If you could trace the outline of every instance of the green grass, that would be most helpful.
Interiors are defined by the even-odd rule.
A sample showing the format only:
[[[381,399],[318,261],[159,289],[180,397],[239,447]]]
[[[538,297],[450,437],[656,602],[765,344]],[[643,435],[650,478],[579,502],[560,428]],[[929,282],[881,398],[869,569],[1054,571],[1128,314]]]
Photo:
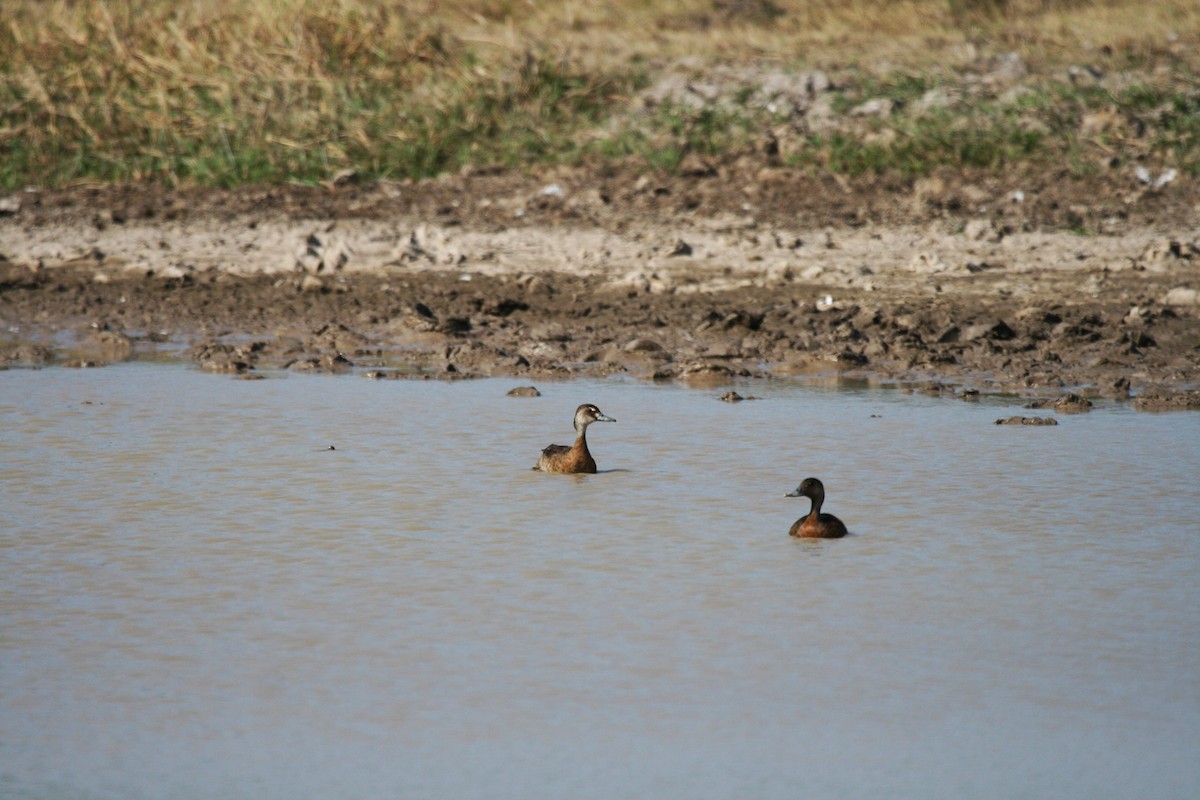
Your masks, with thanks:
[[[756,86],[740,86],[719,103],[701,108],[662,106],[642,111],[635,95],[650,82],[651,59],[581,56],[550,42],[577,29],[585,40],[596,20],[556,27],[554,3],[546,7],[541,37],[500,48],[486,36],[462,39],[446,32],[469,16],[491,33],[527,11],[524,5],[503,0],[467,0],[440,15],[411,3],[353,0],[240,0],[115,4],[96,1],[12,0],[9,17],[0,26],[0,187],[55,186],[92,181],[233,186],[254,183],[318,183],[348,169],[367,179],[423,178],[472,164],[511,167],[617,159],[668,172],[679,170],[689,153],[716,158],[751,153],[777,119],[750,105]],[[1200,173],[1200,79],[1182,56],[1139,46],[1114,49],[1110,66],[1136,63],[1155,79],[1115,91],[1071,85],[1053,70],[1025,79],[1026,92],[1008,101],[980,94],[948,107],[918,112],[919,100],[932,89],[961,87],[969,77],[950,68],[900,69],[881,76],[864,68],[843,70],[833,102],[834,113],[844,114],[869,98],[891,98],[898,112],[870,121],[844,116],[833,129],[808,135],[788,163],[843,174],[921,175],[946,166],[1004,170],[1015,165],[1066,164],[1080,174],[1138,159]],[[769,9],[773,24],[746,23],[757,37],[802,21],[801,9],[785,3],[726,3],[728,26],[755,10]],[[1006,25],[986,19],[1012,17],[1019,0],[965,0],[956,6],[978,25]],[[885,15],[894,4],[865,1],[845,13]],[[1085,120],[1114,108],[1120,123],[1095,131]],[[711,34],[717,58],[736,40]],[[621,24],[619,12],[598,10],[604,24]],[[715,5],[679,0],[693,15]],[[632,24],[645,24],[643,7],[629,7]],[[835,21],[838,5],[820,6]],[[797,55],[791,68],[809,67]]]
[[[531,53],[502,75],[482,77],[466,73],[412,87],[368,79],[324,87],[302,79],[240,81],[237,93],[216,91],[209,85],[175,87],[169,92],[154,92],[130,74],[110,78],[103,92],[69,98],[57,93],[50,100],[71,109],[69,115],[38,108],[6,123],[20,132],[7,143],[11,155],[0,164],[0,184],[9,187],[30,183],[57,185],[81,180],[118,181],[150,180],[221,185],[290,181],[317,182],[342,169],[354,169],[367,178],[427,177],[473,162],[510,166],[568,158],[576,151],[578,132],[598,123],[613,108],[614,96],[628,94],[630,81],[579,74],[568,64]],[[0,100],[7,107],[31,107],[30,96],[9,85]]]
[[[861,122],[858,127],[808,137],[804,150],[790,159],[792,164],[814,166],[849,175],[876,174],[924,175],[943,167],[1002,169],[1016,165],[1065,165],[1076,175],[1095,174],[1104,162],[1111,169],[1145,158],[1195,174],[1200,173],[1200,87],[1185,75],[1169,82],[1172,88],[1133,84],[1115,92],[1095,87],[1081,88],[1060,80],[1033,80],[1009,100],[977,98],[918,112],[912,104],[931,89],[954,85],[943,77],[901,74],[878,78],[865,78],[859,85],[840,91],[834,99],[833,109],[845,113],[869,98],[886,98],[897,102],[899,110],[888,118]]]
[[[657,109],[648,118],[636,122],[626,119],[618,133],[599,139],[586,149],[585,154],[608,159],[636,159],[656,170],[670,173],[678,170],[689,153],[710,157],[742,150],[747,146],[761,121],[753,115],[734,108],[685,109],[668,104]]]

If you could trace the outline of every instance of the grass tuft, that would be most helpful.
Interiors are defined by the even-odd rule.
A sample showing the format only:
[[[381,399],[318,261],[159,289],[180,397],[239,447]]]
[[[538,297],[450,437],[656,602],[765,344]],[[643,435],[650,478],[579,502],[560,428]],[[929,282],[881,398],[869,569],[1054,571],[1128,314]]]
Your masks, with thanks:
[[[813,131],[801,120],[792,132],[803,140],[785,161],[848,174],[869,172],[917,175],[948,165],[994,168],[1063,161],[1082,171],[1147,159],[1194,173],[1200,170],[1200,83],[1197,79],[1200,11],[1183,0],[1144,6],[1129,0],[950,0],[944,5],[905,0],[865,0],[847,5],[830,0],[670,0],[654,4],[463,0],[450,4],[393,0],[150,0],[132,5],[90,0],[7,0],[0,28],[0,187],[57,186],[86,181],[219,185],[288,182],[316,183],[348,169],[365,178],[423,178],[471,164],[511,166],[630,158],[656,170],[678,170],[689,152],[714,157],[751,152],[779,119],[752,102],[758,86],[744,84],[701,106],[667,103],[646,107],[637,99],[651,75],[685,54],[699,53],[707,64],[771,64],[797,72],[819,67],[839,74],[831,101],[835,124]],[[1007,50],[1017,50],[1031,71],[1013,96],[978,90],[978,63]],[[1067,80],[1064,67],[1097,64],[1109,74],[1138,71],[1134,80],[1105,83]],[[867,121],[849,112],[872,97],[891,100],[896,113]],[[967,86],[964,101],[921,110],[927,94]],[[892,66],[855,62],[865,52]],[[1162,37],[1168,24],[1177,32],[1174,43]]]

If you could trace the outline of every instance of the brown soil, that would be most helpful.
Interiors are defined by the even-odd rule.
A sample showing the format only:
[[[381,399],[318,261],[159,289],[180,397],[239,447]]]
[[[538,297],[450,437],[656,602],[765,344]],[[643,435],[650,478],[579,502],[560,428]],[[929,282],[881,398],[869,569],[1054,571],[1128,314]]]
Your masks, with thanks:
[[[1091,395],[1162,397],[1144,407],[1200,407],[1194,388],[1200,384],[1200,214],[1194,178],[1183,176],[1157,191],[1124,176],[1072,181],[1064,175],[941,175],[915,182],[807,176],[752,155],[720,164],[694,158],[678,176],[613,167],[565,169],[536,175],[476,172],[422,183],[356,185],[352,178],[328,187],[171,191],[153,187],[93,188],[15,194],[0,204],[0,364],[105,363],[135,357],[149,346],[181,346],[203,369],[249,375],[270,368],[365,371],[373,375],[566,377],[626,373],[659,379],[725,382],[732,377],[824,373],[926,382],[930,385],[1058,396],[1069,387]]]

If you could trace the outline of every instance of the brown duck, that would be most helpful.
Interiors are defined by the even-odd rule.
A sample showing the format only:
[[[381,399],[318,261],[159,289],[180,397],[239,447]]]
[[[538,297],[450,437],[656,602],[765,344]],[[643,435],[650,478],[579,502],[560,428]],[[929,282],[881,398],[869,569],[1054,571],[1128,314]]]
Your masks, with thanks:
[[[803,480],[797,489],[784,496],[791,497],[809,497],[812,503],[809,513],[795,522],[791,527],[789,532],[791,536],[806,538],[840,538],[847,535],[847,529],[843,522],[832,514],[820,513],[824,498],[824,488],[822,482],[816,478],[810,477]]]
[[[588,449],[586,439],[586,429],[592,422],[617,422],[604,414],[594,404],[583,404],[577,408],[574,418],[574,427],[577,433],[577,438],[572,446],[552,444],[543,449],[540,459],[534,469],[549,473],[586,473],[593,474],[597,472],[596,463]]]

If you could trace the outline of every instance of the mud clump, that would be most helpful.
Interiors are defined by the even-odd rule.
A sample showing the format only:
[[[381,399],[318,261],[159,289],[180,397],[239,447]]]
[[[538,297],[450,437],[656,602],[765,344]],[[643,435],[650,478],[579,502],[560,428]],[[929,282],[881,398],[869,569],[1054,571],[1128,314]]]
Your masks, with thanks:
[[[491,375],[533,380],[624,374],[703,387],[768,376],[823,374],[890,379],[918,385],[977,386],[1055,398],[1078,386],[1118,399],[1137,395],[1140,407],[1191,408],[1191,400],[1155,400],[1149,388],[1179,391],[1200,386],[1200,303],[1194,302],[1196,253],[1188,177],[1132,201],[1119,183],[946,173],[917,186],[863,179],[837,182],[736,158],[692,175],[647,175],[630,170],[565,168],[547,174],[473,173],[403,186],[359,184],[320,190],[284,186],[270,191],[170,191],[148,187],[138,202],[176,209],[178,213],[96,228],[94,214],[132,202],[126,189],[30,193],[0,224],[0,365],[44,366],[76,359],[100,365],[129,359],[150,343],[176,347],[205,371],[238,377],[271,370],[453,380]],[[1080,238],[1051,210],[1082,203],[1121,222],[1110,235]],[[550,183],[559,188],[552,202],[527,202]],[[952,196],[969,199],[958,205],[929,201]],[[1054,406],[1054,411],[1085,410],[1076,402]],[[747,188],[732,204],[729,185]],[[1022,203],[1008,199],[1020,183]]]
[[[1075,393],[1068,393],[1054,399],[1041,399],[1029,403],[1024,407],[1032,409],[1051,408],[1058,412],[1065,413],[1085,413],[1091,410],[1093,406],[1091,401]]]
[[[1134,400],[1134,407],[1140,411],[1165,411],[1200,410],[1200,391],[1195,390],[1181,391],[1173,391],[1156,388],[1137,396]]]
[[[532,386],[525,386],[521,387],[516,387],[507,392],[505,396],[524,398],[541,397],[541,392]]]

